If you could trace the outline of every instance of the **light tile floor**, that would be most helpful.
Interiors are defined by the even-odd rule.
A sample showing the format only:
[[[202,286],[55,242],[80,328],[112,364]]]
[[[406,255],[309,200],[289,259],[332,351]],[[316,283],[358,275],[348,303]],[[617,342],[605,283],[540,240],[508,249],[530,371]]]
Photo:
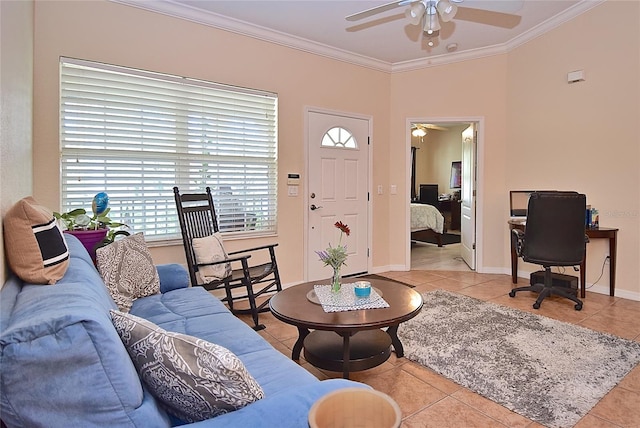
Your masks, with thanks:
[[[540,427],[541,425],[517,414],[427,369],[404,358],[396,358],[393,352],[390,359],[378,367],[365,371],[352,373],[352,379],[362,382],[390,395],[398,402],[403,414],[402,428],[429,427],[445,428],[498,427]],[[546,299],[539,310],[534,310],[531,305],[535,300],[535,293],[520,292],[515,298],[509,298],[508,293],[512,287],[510,276],[502,275],[479,274],[468,270],[419,270],[415,268],[408,272],[389,272],[382,275],[415,285],[418,292],[443,289],[546,316],[596,330],[611,333],[631,340],[640,341],[640,302],[587,292],[582,311],[575,311],[571,301],[555,297]],[[575,427],[584,428],[640,427],[640,364],[632,371],[597,404]],[[270,314],[262,314],[260,320],[268,327],[259,333],[276,348],[290,357],[292,348],[297,338],[297,329],[276,319]],[[341,377],[340,373],[321,371],[301,359],[300,364],[320,379]]]

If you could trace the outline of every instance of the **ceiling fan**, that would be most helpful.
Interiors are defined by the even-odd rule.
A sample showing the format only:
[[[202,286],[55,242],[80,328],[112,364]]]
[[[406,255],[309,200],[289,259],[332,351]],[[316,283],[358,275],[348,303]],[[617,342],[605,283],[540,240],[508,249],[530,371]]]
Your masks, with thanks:
[[[402,6],[409,6],[405,13],[411,24],[416,25],[422,25],[423,31],[429,39],[427,45],[434,46],[433,38],[438,37],[441,27],[440,21],[444,22],[448,22],[455,18],[458,8],[458,4],[462,4],[464,0],[397,0],[392,2],[349,15],[345,19],[349,21],[356,21],[362,19]],[[467,6],[460,8],[478,9],[505,14],[516,12],[521,9],[525,0],[503,0],[499,1],[491,0],[467,0]]]
[[[418,137],[424,137],[428,132],[428,130],[448,131],[448,128],[440,126],[434,124],[424,123],[413,123],[411,128],[413,136]]]

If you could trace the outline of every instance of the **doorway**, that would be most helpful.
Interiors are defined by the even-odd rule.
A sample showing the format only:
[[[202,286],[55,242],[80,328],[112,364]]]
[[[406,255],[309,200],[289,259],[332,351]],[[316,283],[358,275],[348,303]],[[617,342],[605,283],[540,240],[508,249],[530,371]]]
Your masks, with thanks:
[[[407,120],[407,149],[409,166],[407,176],[410,206],[407,210],[411,227],[408,231],[407,264],[410,269],[449,270],[478,271],[481,267],[482,254],[475,249],[480,247],[481,233],[475,227],[479,220],[479,200],[482,193],[478,191],[482,183],[478,180],[480,167],[478,154],[482,149],[482,118],[471,117],[467,118],[412,118]],[[415,232],[417,228],[431,227],[430,223],[416,224],[414,216],[417,210],[421,212],[425,209],[424,205],[431,205],[430,210],[437,212],[444,217],[443,235],[438,238],[431,230],[420,233]],[[438,246],[438,241],[442,241],[442,246]]]

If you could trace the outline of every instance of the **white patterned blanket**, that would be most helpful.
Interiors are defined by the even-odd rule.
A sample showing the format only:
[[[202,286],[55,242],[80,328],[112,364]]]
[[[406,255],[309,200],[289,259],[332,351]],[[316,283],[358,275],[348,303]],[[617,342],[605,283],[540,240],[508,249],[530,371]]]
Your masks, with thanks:
[[[443,233],[444,225],[444,217],[434,206],[426,204],[415,204],[410,204],[411,214],[411,232],[427,229],[431,229],[438,233]]]

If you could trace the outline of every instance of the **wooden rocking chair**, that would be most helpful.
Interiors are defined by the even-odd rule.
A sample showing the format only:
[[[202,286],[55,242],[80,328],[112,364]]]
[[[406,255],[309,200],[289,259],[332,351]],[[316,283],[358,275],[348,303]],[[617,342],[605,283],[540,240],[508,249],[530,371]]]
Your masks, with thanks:
[[[178,187],[173,187],[174,194],[189,273],[192,285],[201,286],[208,290],[225,289],[226,297],[222,299],[234,315],[251,313],[254,323],[254,330],[259,330],[266,327],[258,322],[259,313],[269,311],[268,298],[258,305],[255,299],[263,295],[269,296],[282,290],[274,249],[278,244],[273,244],[237,251],[229,252],[226,259],[208,263],[197,264],[193,243],[193,239],[211,236],[219,231],[218,223],[210,188],[206,187],[206,193],[196,194],[180,194]],[[198,273],[203,266],[220,265],[228,263],[239,266],[223,279],[217,279],[206,283]],[[269,251],[270,262],[253,266],[249,265],[250,253],[258,251]],[[249,305],[249,309],[238,309],[233,302],[247,298]],[[243,289],[239,292],[233,293],[233,289]]]

